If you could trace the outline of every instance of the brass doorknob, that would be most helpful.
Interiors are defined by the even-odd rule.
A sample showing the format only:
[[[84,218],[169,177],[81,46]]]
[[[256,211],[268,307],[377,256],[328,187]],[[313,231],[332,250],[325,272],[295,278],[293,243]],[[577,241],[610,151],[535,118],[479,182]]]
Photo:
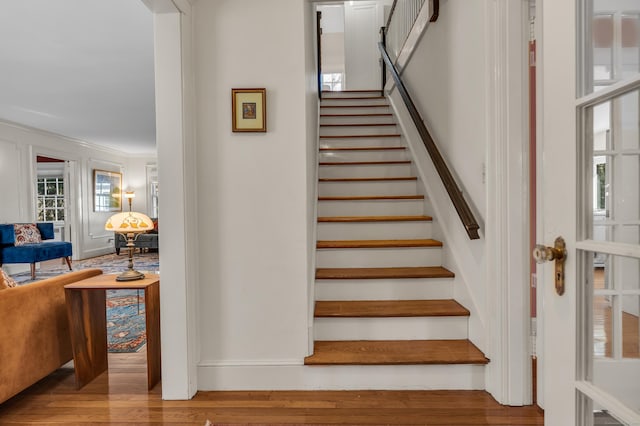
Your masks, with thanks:
[[[558,260],[562,260],[566,255],[566,251],[564,248],[554,247],[550,247],[542,245],[536,245],[533,250],[533,257],[537,263],[541,264],[547,261]]]
[[[555,260],[555,286],[557,294],[560,295],[564,294],[565,289],[564,268],[567,253],[565,241],[562,237],[557,237],[552,248],[550,247],[542,245],[536,245],[532,252],[533,258],[540,264],[545,262]]]

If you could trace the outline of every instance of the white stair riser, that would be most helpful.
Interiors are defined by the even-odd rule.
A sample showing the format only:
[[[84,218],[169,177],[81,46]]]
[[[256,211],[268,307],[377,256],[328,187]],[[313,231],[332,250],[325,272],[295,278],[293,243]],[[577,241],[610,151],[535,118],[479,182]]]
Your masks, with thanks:
[[[318,216],[354,216],[377,215],[383,216],[396,215],[422,215],[424,210],[424,200],[377,200],[373,201],[318,201]]]
[[[442,262],[442,251],[441,247],[432,247],[426,248],[420,247],[418,248],[380,248],[358,249],[318,249],[316,253],[316,266],[319,268],[347,268],[400,267],[440,266]]]
[[[316,280],[315,291],[315,300],[327,301],[334,300],[404,300],[449,299],[453,298],[453,278],[411,278],[407,279],[364,279],[342,280]]]
[[[368,390],[386,389],[391,390],[482,390],[485,386],[485,371],[483,365],[393,365],[357,366],[353,365],[331,366],[271,365],[236,365],[231,362],[228,366],[219,362],[215,365],[209,365],[205,359],[198,368],[198,386],[202,390]]]
[[[356,99],[334,98],[326,98],[321,100],[321,106],[329,106],[342,107],[346,105],[350,106],[353,105],[387,105],[388,103],[386,99],[382,99],[371,97],[366,99]],[[362,97],[357,95],[352,97]]]
[[[320,136],[337,135],[366,135],[389,134],[398,134],[399,131],[396,125],[392,126],[327,126],[320,126]]]
[[[361,182],[319,182],[318,187],[318,196],[343,196],[366,195],[409,195],[417,193],[417,188],[416,181],[383,181]]]
[[[349,151],[333,150],[331,151],[320,151],[319,158],[321,162],[350,162],[373,161],[401,161],[410,159],[406,150],[375,150]]]
[[[431,222],[424,221],[416,222],[366,222],[362,223],[326,222],[322,222],[318,223],[318,240],[336,240],[359,239],[400,239],[423,238],[429,238],[431,234]]]
[[[365,115],[353,116],[348,113],[345,113],[344,116],[320,116],[320,124],[380,124],[395,123],[393,116],[389,115],[382,116],[370,115]]]
[[[389,106],[369,107],[349,107],[347,108],[335,106],[331,106],[327,107],[320,107],[320,114],[369,114],[390,113],[391,111]],[[382,104],[381,101],[377,103]]]
[[[335,99],[356,97],[381,97],[381,90],[372,90],[370,91],[360,91],[356,92],[340,91],[322,91],[322,100]]]
[[[365,138],[324,138],[320,139],[319,146],[323,148],[350,147],[375,147],[398,146],[402,146],[400,137],[369,137]]]
[[[319,176],[321,178],[346,178],[350,177],[354,178],[361,177],[397,177],[410,176],[414,175],[410,164],[395,164],[393,165],[356,165],[334,166],[320,166],[318,170]]]
[[[314,318],[314,340],[340,341],[345,340],[395,340],[466,339],[468,335],[468,317],[410,317],[402,318],[395,317],[391,318]]]

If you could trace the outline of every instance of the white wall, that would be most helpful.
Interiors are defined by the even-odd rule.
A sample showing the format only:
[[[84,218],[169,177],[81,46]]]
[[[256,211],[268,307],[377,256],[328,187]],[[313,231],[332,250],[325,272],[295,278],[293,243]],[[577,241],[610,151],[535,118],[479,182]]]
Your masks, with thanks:
[[[6,122],[0,122],[0,201],[0,223],[9,223],[19,221],[35,221],[35,202],[36,155],[43,155],[73,161],[76,165],[75,183],[72,192],[77,195],[72,206],[79,222],[78,231],[73,249],[75,260],[113,252],[113,234],[104,231],[104,224],[111,213],[93,212],[93,168],[123,173],[123,185],[126,185],[129,179],[137,185],[139,172],[144,175],[144,166],[139,166],[148,161],[156,161],[152,158],[137,158],[131,159],[129,155],[112,150],[102,149],[87,142],[68,138],[51,133]]]
[[[200,277],[200,341],[201,349],[198,380],[199,389],[232,387],[220,377],[228,372],[237,373],[252,381],[255,387],[274,388],[273,380],[263,380],[254,373],[253,367],[300,365],[308,350],[307,316],[310,245],[309,215],[310,185],[307,165],[312,155],[306,141],[315,134],[308,126],[313,114],[314,102],[311,97],[313,75],[309,56],[305,56],[305,43],[311,39],[304,26],[311,24],[305,2],[289,0],[222,0],[214,2],[197,2],[194,7],[194,65],[197,100],[196,106]],[[267,95],[267,133],[231,133],[231,88],[265,87]]]
[[[420,41],[412,58],[403,71],[403,80],[433,137],[453,173],[459,177],[458,182],[467,198],[473,204],[484,221],[486,213],[486,187],[483,177],[483,166],[486,161],[487,140],[486,109],[489,76],[485,74],[484,62],[487,48],[484,36],[484,2],[474,2],[448,1],[442,5],[441,15],[438,21],[429,26],[427,33]]]
[[[316,9],[322,13],[321,25],[322,29],[321,45],[322,59],[322,73],[344,73],[345,71],[344,20],[344,5],[340,4],[338,5],[332,5],[318,6]]]
[[[484,4],[451,0],[441,5],[441,13],[438,21],[429,25],[424,35],[417,44],[409,62],[404,67],[402,77],[404,83],[430,132],[482,228],[486,209],[486,187],[483,179],[483,167],[486,161],[487,139],[487,104],[488,78],[485,73],[484,56],[488,50],[485,39],[480,36],[469,38],[468,34],[485,35]],[[485,243],[483,239],[473,242],[469,240],[457,215],[437,176],[422,144],[417,137],[418,141],[414,150],[418,164],[424,161],[425,179],[437,222],[446,238],[444,264],[454,269],[466,287],[456,286],[456,298],[469,307],[476,316],[472,318],[470,325],[470,338],[484,350],[483,324],[485,315],[485,290],[483,277],[485,273]],[[392,93],[392,102],[399,108],[400,120],[411,122],[395,89]],[[458,30],[461,26],[465,28],[464,35]]]

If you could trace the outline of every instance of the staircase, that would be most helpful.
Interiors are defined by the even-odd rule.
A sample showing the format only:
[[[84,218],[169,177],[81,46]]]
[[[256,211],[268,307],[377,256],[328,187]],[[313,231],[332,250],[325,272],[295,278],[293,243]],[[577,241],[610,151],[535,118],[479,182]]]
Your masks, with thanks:
[[[321,104],[320,152],[318,194],[318,226],[315,317],[314,322],[314,353],[305,359],[305,365],[342,366],[359,366],[347,373],[358,375],[361,387],[445,389],[476,389],[484,387],[483,366],[489,361],[480,350],[467,339],[469,311],[453,299],[454,273],[441,266],[443,242],[432,239],[432,218],[424,214],[425,199],[387,101],[378,91],[356,91],[352,92],[324,92]]]

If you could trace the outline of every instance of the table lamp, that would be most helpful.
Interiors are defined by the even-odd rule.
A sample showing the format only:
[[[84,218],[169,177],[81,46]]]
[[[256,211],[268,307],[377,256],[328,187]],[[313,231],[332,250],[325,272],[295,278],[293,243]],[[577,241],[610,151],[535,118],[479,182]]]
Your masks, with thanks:
[[[132,201],[134,197],[135,199],[135,192],[133,191],[125,191],[124,196],[127,200],[128,201],[129,209],[130,213],[132,210]]]
[[[153,229],[153,222],[147,215],[132,211],[115,214],[108,219],[105,225],[105,230],[125,235],[127,241],[128,257],[128,270],[117,276],[115,281],[131,281],[145,278],[144,274],[133,269],[133,254],[135,247],[135,240],[140,233]]]

